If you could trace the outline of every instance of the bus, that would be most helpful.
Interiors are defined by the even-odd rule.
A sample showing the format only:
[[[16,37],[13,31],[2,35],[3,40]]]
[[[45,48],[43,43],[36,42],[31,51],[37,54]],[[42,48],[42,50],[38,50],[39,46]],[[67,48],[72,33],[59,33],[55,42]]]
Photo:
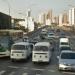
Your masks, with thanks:
[[[33,63],[38,62],[45,62],[49,63],[51,58],[51,50],[52,48],[49,42],[39,42],[35,44],[34,47],[33,51],[32,52],[32,61]]]
[[[10,56],[11,45],[13,44],[15,40],[22,37],[23,33],[22,31],[18,30],[0,30],[0,57],[3,57]]]

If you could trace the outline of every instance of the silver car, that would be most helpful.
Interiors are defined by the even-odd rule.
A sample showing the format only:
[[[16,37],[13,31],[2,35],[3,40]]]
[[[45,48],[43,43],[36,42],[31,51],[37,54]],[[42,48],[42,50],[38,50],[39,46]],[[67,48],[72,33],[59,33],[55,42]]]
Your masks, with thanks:
[[[59,70],[71,70],[71,71],[75,70],[75,51],[74,51],[64,50],[66,51],[61,51],[61,53],[59,57],[58,56],[59,62]]]

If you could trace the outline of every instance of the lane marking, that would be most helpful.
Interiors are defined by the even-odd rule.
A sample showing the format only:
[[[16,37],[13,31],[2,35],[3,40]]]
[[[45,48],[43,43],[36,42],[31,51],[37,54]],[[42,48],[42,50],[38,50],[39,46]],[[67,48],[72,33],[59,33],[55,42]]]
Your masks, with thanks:
[[[7,66],[10,68],[15,68],[16,69],[20,67],[12,66]]]
[[[56,72],[56,70],[47,70],[51,72]]]
[[[1,75],[7,71],[0,71],[0,75]]]
[[[8,75],[14,75],[15,73],[16,72],[12,72]]]
[[[24,73],[21,75],[28,75],[28,73]]]
[[[42,71],[46,69],[42,69],[34,68],[30,68],[33,70],[38,70]]]
[[[69,74],[74,74],[75,75],[75,72],[62,72],[62,73],[66,74],[64,73]]]
[[[23,67],[23,69],[28,69],[28,67]]]
[[[42,75],[40,74],[35,74],[38,75]]]

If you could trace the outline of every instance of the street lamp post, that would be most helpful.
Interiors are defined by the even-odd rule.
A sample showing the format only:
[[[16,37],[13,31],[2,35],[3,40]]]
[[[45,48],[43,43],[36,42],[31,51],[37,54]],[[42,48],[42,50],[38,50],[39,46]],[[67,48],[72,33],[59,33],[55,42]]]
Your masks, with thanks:
[[[28,15],[27,18],[27,35],[29,31],[28,26]]]

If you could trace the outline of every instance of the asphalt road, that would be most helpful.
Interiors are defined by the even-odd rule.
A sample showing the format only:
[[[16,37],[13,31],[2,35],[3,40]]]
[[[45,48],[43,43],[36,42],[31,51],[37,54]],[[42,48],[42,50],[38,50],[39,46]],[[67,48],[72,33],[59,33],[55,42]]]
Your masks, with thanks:
[[[58,53],[58,43],[59,39],[57,39],[59,38],[55,39],[55,45],[56,43],[55,48],[55,49],[53,53],[52,54],[51,62],[48,64],[43,63],[35,64],[32,63],[31,58],[30,58],[26,61],[19,62],[21,61],[14,62],[11,62],[10,58],[1,58],[0,61],[0,75],[75,75],[75,72],[70,72],[60,71],[62,72],[58,71],[58,61],[57,57]],[[66,32],[66,34],[65,35],[70,37],[71,46],[74,48],[75,44],[75,41],[74,43],[75,39],[75,38],[73,38],[69,35],[72,35]]]

